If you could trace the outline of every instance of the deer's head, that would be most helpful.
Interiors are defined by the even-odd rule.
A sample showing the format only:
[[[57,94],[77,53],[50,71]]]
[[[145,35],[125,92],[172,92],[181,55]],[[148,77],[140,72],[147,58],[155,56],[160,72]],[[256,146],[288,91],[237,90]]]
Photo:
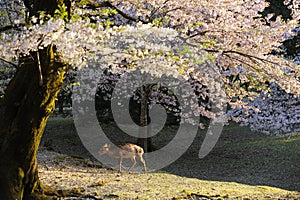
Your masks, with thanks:
[[[98,153],[100,156],[107,153],[108,151],[109,153],[110,147],[112,145],[105,143],[107,144],[104,144],[100,150],[99,149]]]

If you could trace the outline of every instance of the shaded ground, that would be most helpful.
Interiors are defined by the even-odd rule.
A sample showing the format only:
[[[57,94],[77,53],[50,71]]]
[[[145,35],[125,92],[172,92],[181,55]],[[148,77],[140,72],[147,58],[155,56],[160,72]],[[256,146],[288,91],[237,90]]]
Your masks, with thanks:
[[[188,178],[167,173],[161,172],[155,172],[143,174],[139,173],[119,173],[116,171],[104,168],[98,165],[98,163],[90,160],[71,157],[63,154],[59,154],[53,151],[48,151],[42,148],[38,154],[39,166],[39,175],[42,182],[56,188],[61,191],[70,190],[69,195],[59,199],[68,200],[74,199],[87,200],[114,199],[168,199],[176,200],[179,199],[197,200],[212,199],[244,199],[300,199],[300,193],[264,186],[251,186],[232,182],[199,180],[195,178]],[[51,199],[58,199],[54,197]]]
[[[235,182],[255,186],[270,186],[292,191],[300,191],[300,134],[290,138],[282,137],[271,137],[263,134],[250,132],[247,128],[232,125],[225,128],[216,146],[210,154],[203,159],[198,159],[198,152],[202,143],[206,131],[200,131],[188,151],[178,160],[169,166],[161,170],[160,173],[165,172],[179,176],[173,180],[183,177],[195,178],[201,181],[206,180],[212,184],[214,180],[223,182],[225,188],[231,182]],[[83,146],[76,132],[72,119],[68,118],[52,118],[48,122],[41,146],[56,152],[82,158],[91,158],[91,156]],[[158,149],[168,143],[176,133],[177,126],[171,126],[166,128],[159,134],[152,139],[154,144]],[[119,135],[120,130],[111,124],[102,124],[103,131],[111,136],[112,140],[119,142],[135,142],[135,139],[124,136],[123,134]],[[109,171],[115,176],[118,176],[116,172]],[[155,173],[151,173],[146,176],[154,175],[157,178]],[[295,197],[290,198],[295,200]],[[170,188],[172,184],[170,181]]]
[[[198,159],[197,156],[201,144],[195,141],[189,151],[177,161],[165,169],[168,172],[183,176],[197,178],[203,180],[228,181],[241,183],[249,185],[265,185],[290,190],[300,191],[300,134],[291,138],[277,137],[272,137],[257,133],[250,132],[249,129],[238,127],[226,127],[221,136],[218,143],[211,153],[203,159]],[[184,163],[184,168],[179,166]],[[183,170],[176,170],[178,169],[185,169]]]

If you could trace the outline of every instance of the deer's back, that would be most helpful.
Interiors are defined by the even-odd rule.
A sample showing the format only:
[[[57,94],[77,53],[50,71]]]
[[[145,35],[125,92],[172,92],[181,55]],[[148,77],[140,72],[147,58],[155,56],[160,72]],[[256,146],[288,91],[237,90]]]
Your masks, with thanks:
[[[134,144],[128,143],[120,145],[119,144],[119,148],[122,149],[122,152],[119,153],[123,153],[122,154],[124,158],[127,154],[128,156],[129,157],[130,157],[134,155],[142,155],[144,152],[143,148]]]

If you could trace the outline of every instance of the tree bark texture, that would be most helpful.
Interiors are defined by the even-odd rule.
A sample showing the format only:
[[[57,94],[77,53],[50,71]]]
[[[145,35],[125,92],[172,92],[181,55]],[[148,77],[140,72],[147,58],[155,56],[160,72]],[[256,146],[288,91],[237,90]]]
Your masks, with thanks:
[[[148,125],[148,114],[149,116],[148,101],[149,97],[152,90],[152,86],[150,85],[146,85],[148,86],[143,86],[141,89],[141,102],[140,121],[140,126],[143,127],[144,127]],[[137,141],[137,144],[143,148],[145,152],[149,152],[152,151],[152,142],[151,137],[148,137],[149,134],[147,133],[151,130],[147,129],[141,129],[139,133],[140,135],[140,136]]]
[[[11,200],[21,200],[42,199],[44,190],[38,178],[37,161],[36,156],[41,138],[49,115],[53,112],[55,104],[55,100],[65,77],[66,66],[55,60],[55,54],[53,45],[33,53],[28,57],[21,59],[21,65],[5,91],[5,96],[0,108],[0,178],[0,199]]]

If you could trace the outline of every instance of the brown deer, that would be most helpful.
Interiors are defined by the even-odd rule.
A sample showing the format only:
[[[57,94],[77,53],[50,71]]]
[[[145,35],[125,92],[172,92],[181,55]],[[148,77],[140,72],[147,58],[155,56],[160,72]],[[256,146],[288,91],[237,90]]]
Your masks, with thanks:
[[[123,166],[122,165],[122,159],[125,158],[130,158],[132,162],[132,166],[128,169],[128,173],[136,164],[136,156],[139,157],[139,158],[142,163],[143,164],[145,173],[146,173],[146,165],[145,161],[142,156],[143,156],[144,152],[143,148],[137,145],[129,143],[124,144],[117,146],[120,148],[116,148],[112,149],[110,144],[108,144],[106,143],[99,151],[98,153],[100,156],[106,154],[110,156],[115,158],[119,158],[119,171],[121,172]]]

